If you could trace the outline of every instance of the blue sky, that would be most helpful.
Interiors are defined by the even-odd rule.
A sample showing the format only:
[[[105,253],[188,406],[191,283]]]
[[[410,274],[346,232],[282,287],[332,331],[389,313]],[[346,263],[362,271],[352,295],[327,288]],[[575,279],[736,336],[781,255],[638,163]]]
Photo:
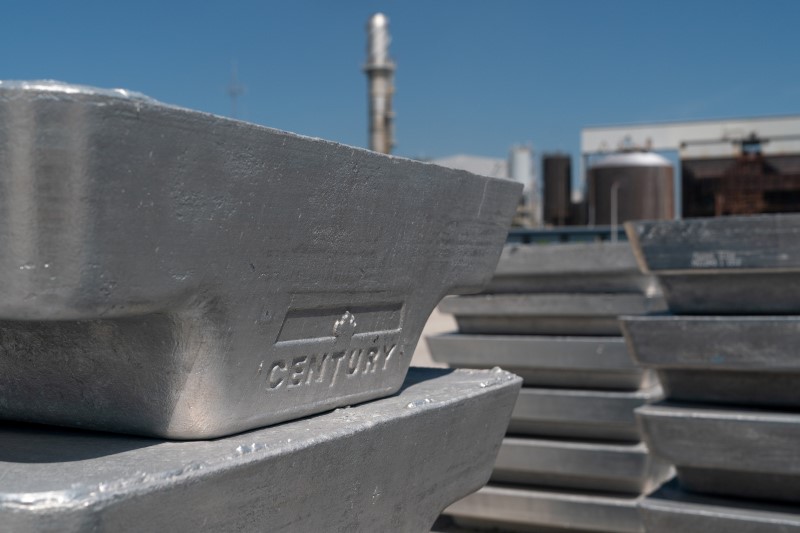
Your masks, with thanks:
[[[105,87],[122,87],[139,91],[162,101],[219,114],[230,114],[230,102],[225,92],[234,59],[247,92],[240,100],[240,117],[249,121],[358,146],[366,145],[366,82],[361,69],[365,54],[365,22],[371,13],[382,10],[390,17],[393,37],[392,54],[398,64],[396,100],[398,155],[434,157],[464,152],[505,158],[510,144],[530,141],[537,152],[560,149],[578,153],[580,128],[590,125],[800,113],[800,1],[577,1],[281,1],[45,2],[6,0],[0,25],[0,79],[53,79]]]

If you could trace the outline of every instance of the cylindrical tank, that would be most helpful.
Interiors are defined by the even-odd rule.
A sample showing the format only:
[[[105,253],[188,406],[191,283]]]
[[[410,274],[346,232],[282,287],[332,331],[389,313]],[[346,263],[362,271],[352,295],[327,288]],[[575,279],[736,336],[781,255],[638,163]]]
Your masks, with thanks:
[[[606,225],[615,222],[620,224],[629,220],[656,219],[674,219],[673,165],[666,158],[651,152],[636,152],[632,151],[609,154],[591,165],[588,172],[587,192],[589,224]],[[616,211],[616,221],[612,213]]]
[[[533,170],[532,151],[530,147],[523,145],[516,145],[511,148],[509,155],[509,177],[514,180],[524,185],[526,193],[531,188],[533,177]]]
[[[543,219],[545,224],[551,224],[557,226],[563,226],[569,222],[571,205],[571,156],[564,154],[547,154],[542,157],[543,190]]]

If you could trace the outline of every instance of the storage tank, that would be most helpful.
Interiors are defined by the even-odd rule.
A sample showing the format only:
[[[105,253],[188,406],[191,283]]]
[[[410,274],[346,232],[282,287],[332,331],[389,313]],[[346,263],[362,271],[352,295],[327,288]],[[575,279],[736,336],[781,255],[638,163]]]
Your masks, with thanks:
[[[543,210],[544,223],[558,226],[562,226],[570,222],[571,197],[571,156],[564,154],[545,154],[542,159],[543,187],[544,185],[543,197],[544,201]]]
[[[652,152],[630,151],[611,154],[602,158],[591,165],[588,172],[587,192],[589,224],[606,225],[614,223],[612,211],[616,211],[616,223],[620,224],[629,220],[656,219],[674,219],[674,204],[673,167],[669,160]]]

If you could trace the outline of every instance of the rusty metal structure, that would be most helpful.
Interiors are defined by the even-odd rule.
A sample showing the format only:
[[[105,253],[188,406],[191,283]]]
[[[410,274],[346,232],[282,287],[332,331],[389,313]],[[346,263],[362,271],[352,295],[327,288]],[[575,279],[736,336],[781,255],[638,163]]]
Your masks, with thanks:
[[[800,212],[800,154],[768,156],[763,154],[757,139],[753,139],[749,144],[745,143],[739,156],[735,158],[685,159],[681,160],[682,172],[682,204],[684,217],[695,217]]]

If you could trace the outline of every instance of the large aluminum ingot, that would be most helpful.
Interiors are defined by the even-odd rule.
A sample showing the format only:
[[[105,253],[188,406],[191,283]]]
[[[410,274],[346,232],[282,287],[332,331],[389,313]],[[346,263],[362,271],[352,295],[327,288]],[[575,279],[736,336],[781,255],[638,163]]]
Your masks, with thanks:
[[[569,243],[529,245],[509,244],[504,247],[494,276],[484,292],[491,293],[520,292],[525,293],[637,293],[656,291],[654,277],[641,274],[628,242],[614,243],[598,242],[593,243]]]
[[[649,454],[644,443],[627,444],[599,442],[506,437],[500,449],[491,478],[493,482],[521,484],[571,489],[592,490],[636,494],[650,491],[672,476],[672,470],[669,464]]]
[[[445,298],[439,307],[440,312],[453,314],[460,332],[468,334],[555,335],[602,335],[617,336],[621,334],[617,316],[660,312],[666,309],[660,296],[649,297],[642,294],[590,294],[576,293],[570,294],[495,294]]]
[[[203,438],[224,435],[390,394],[400,387],[420,332],[430,312],[445,294],[480,290],[492,275],[522,186],[518,184],[392,157],[161,104],[142,97],[50,83],[2,83],[0,87],[0,417],[175,438]]]
[[[498,366],[513,372],[523,378],[526,386],[634,390],[652,385],[656,383],[653,372],[640,369],[632,360],[622,337],[566,337],[531,335],[482,335],[446,334],[427,338],[432,358],[436,361],[458,368],[482,368]]]
[[[706,533],[800,533],[800,515],[797,506],[779,505],[735,499],[726,499],[685,492],[678,487],[676,482],[671,482],[641,500],[640,511],[647,533],[701,532]]]
[[[506,371],[459,371],[412,369],[399,395],[321,415],[216,440],[199,442],[169,442],[119,435],[14,424],[0,425],[0,530],[21,533],[172,531],[177,532],[379,532],[383,531],[426,532],[445,506],[477,489],[487,481],[521,382]]]
[[[626,222],[626,230],[642,269],[657,276],[670,310],[679,314],[778,314],[800,312],[800,215],[768,215],[758,216],[703,218],[672,221]]]
[[[750,408],[718,407],[696,404],[654,404],[641,407],[636,410],[645,440],[652,453],[675,465],[680,485],[691,491],[752,499],[800,502],[800,414],[785,412],[773,412]]]
[[[655,315],[621,317],[622,328],[631,349],[632,356],[642,367],[656,370],[668,400],[798,408],[800,403],[800,360],[797,353],[800,342],[800,316],[681,316]]]
[[[639,442],[641,439],[634,412],[637,407],[661,399],[661,389],[657,386],[636,391],[577,390],[572,389],[523,387],[513,411],[508,430],[508,434],[533,436],[560,437],[614,441]]]
[[[489,485],[448,507],[445,511],[458,524],[465,527],[500,529],[507,531],[539,533],[574,532],[639,533],[644,531],[637,508],[639,497],[576,491],[547,490],[509,486]]]

